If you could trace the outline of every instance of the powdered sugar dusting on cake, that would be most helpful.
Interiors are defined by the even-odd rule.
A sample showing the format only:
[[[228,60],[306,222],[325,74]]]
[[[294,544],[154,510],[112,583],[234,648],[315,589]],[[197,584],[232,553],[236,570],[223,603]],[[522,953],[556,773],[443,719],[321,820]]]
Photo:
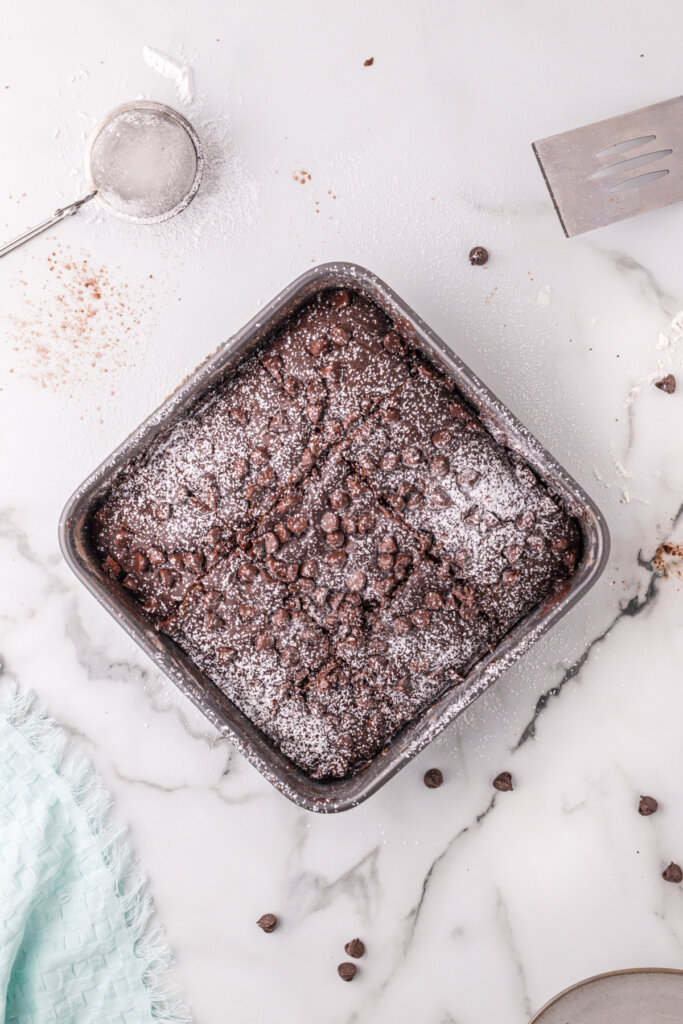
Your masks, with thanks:
[[[133,593],[157,628],[169,634],[223,691],[293,761],[315,778],[343,777],[366,763],[406,724],[448,688],[460,686],[468,669],[559,582],[571,573],[579,555],[580,531],[524,463],[495,440],[448,380],[402,337],[380,309],[359,294],[338,290],[320,294],[264,343],[231,377],[217,386],[141,458],[130,463],[96,514],[94,532],[105,570]]]

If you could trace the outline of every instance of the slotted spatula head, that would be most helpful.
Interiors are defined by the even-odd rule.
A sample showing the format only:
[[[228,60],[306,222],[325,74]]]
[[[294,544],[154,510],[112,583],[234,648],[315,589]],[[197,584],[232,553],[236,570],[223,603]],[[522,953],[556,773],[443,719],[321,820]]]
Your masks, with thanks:
[[[564,232],[568,237],[683,200],[683,96],[635,111],[546,138],[532,144]]]

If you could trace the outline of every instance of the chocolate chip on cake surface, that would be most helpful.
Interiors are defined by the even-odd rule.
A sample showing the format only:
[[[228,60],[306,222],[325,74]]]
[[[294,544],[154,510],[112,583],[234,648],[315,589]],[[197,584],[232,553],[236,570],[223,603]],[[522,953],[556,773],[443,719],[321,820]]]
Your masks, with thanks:
[[[638,811],[641,816],[649,816],[657,812],[659,805],[657,800],[650,796],[641,796],[638,806]]]
[[[495,789],[501,792],[509,792],[513,790],[513,783],[511,773],[508,771],[503,771],[497,775],[492,784]]]
[[[348,956],[358,959],[363,957],[365,953],[365,946],[363,942],[360,938],[354,938],[345,944],[344,949]]]
[[[277,916],[271,913],[268,913],[261,916],[256,923],[261,930],[267,933],[272,933],[275,929],[278,923]]]
[[[665,869],[662,873],[662,877],[668,882],[675,883],[675,884],[680,883],[683,879],[683,871],[679,865],[672,861]]]
[[[352,981],[357,972],[357,968],[355,964],[348,962],[343,962],[338,965],[337,971],[340,978],[346,982]]]
[[[479,266],[485,265],[489,258],[489,253],[483,246],[474,246],[469,253],[469,260],[472,265]]]
[[[668,394],[673,394],[676,389],[676,379],[673,374],[669,373],[659,380],[655,382],[655,386],[659,389]]]
[[[436,768],[432,768],[425,772],[423,779],[425,786],[430,789],[435,789],[440,787],[443,783],[443,775],[440,769]]]

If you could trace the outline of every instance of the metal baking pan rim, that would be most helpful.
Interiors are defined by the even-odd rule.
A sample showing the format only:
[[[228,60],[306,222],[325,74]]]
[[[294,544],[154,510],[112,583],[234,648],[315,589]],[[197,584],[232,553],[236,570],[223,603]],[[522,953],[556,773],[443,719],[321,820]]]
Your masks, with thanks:
[[[207,359],[85,479],[69,499],[60,518],[59,539],[64,557],[76,576],[168,676],[193,701],[220,732],[233,740],[257,769],[284,795],[305,809],[329,814],[356,806],[379,789],[472,702],[590,589],[604,568],[609,554],[609,533],[604,518],[591,498],[524,426],[428,326],[375,274],[356,264],[336,262],[312,267],[280,292],[264,309]],[[480,660],[469,672],[463,684],[449,689],[402,729],[363,771],[339,780],[320,782],[313,780],[286,758],[167,637],[160,636],[144,619],[132,599],[108,580],[88,551],[85,528],[88,512],[125,464],[146,447],[233,366],[257,346],[292,312],[320,289],[345,286],[365,293],[389,313],[407,334],[446,370],[466,399],[475,406],[486,427],[514,451],[522,455],[578,519],[583,533],[584,554],[564,593],[537,606],[506,635],[495,650]]]

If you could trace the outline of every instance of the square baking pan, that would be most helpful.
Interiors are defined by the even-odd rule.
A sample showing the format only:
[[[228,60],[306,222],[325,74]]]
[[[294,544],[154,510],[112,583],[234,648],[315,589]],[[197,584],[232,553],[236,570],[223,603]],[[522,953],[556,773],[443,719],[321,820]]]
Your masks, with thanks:
[[[288,286],[253,319],[208,359],[80,485],[65,506],[58,531],[64,558],[81,581],[155,662],[278,790],[301,807],[318,812],[337,812],[357,805],[379,789],[471,703],[589,590],[604,568],[610,550],[606,522],[588,495],[455,354],[385,283],[363,267],[347,263],[328,263],[310,269]],[[287,758],[169,638],[155,629],[128,591],[103,572],[93,545],[90,527],[93,512],[123,468],[188,412],[210,388],[265,343],[274,330],[318,292],[330,288],[345,288],[365,295],[383,309],[406,340],[422,351],[452,379],[466,401],[475,409],[484,425],[502,445],[524,457],[569,513],[577,519],[582,532],[582,556],[574,573],[513,627],[492,652],[486,653],[468,672],[464,681],[446,690],[390,740],[362,771],[338,780],[314,781]]]

